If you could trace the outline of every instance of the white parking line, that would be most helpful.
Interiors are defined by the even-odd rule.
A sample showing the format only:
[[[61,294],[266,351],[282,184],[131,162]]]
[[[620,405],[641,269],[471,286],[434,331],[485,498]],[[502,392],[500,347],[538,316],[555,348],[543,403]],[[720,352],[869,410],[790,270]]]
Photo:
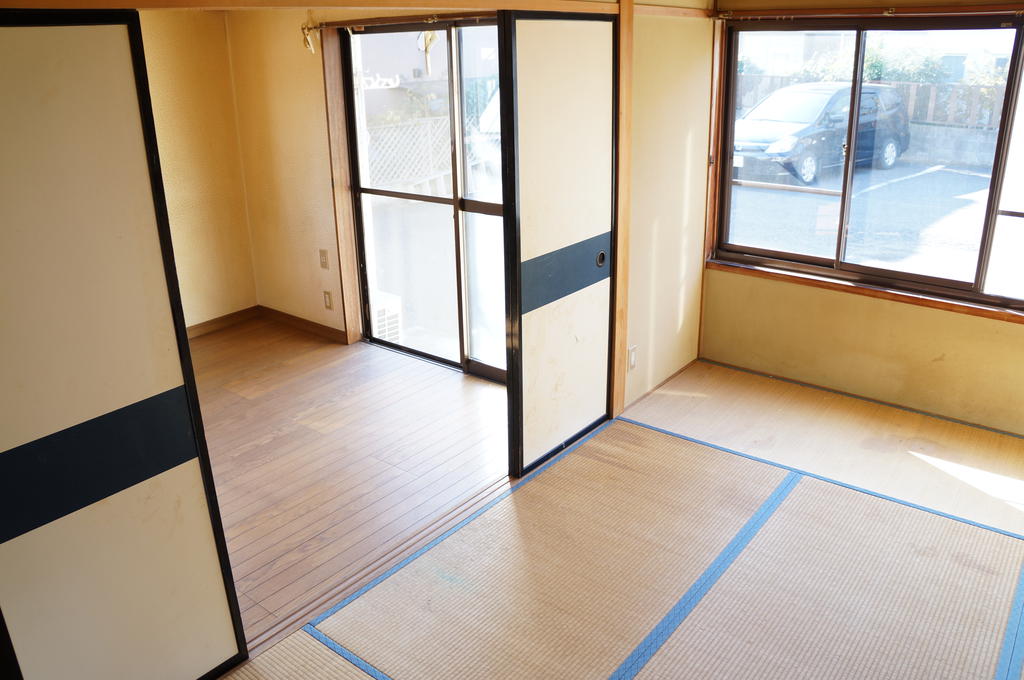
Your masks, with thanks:
[[[936,165],[915,173],[902,177],[897,178],[873,185],[853,194],[854,197],[900,182],[918,177],[945,169],[946,165]]]

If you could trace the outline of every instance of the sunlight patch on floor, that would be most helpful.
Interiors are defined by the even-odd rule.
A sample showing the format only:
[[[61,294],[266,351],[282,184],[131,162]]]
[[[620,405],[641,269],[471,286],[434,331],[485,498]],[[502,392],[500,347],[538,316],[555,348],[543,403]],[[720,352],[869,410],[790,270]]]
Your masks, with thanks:
[[[1024,480],[1018,479],[944,460],[914,451],[909,451],[912,455],[984,493],[992,497],[1000,499],[1016,509],[1024,512]]]

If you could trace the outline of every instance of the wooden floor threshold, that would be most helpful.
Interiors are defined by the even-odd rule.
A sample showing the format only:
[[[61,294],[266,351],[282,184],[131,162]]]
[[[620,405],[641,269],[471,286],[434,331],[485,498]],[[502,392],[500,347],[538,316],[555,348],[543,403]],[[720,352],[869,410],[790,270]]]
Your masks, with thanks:
[[[344,599],[425,546],[511,488],[511,480],[503,477],[469,497],[445,514],[426,525],[418,528],[381,554],[371,557],[369,562],[362,566],[354,565],[348,577],[332,586],[321,595],[287,615],[279,616],[277,622],[247,641],[250,657],[256,656],[300,628],[313,618],[334,604]]]

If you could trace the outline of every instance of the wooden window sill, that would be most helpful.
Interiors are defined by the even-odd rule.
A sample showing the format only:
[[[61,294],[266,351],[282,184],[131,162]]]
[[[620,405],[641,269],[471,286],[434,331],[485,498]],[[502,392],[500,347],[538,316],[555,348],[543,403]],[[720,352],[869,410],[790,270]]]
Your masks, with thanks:
[[[936,309],[1020,324],[1024,324],[1024,312],[963,301],[952,300],[929,295],[885,288],[858,283],[838,280],[809,274],[793,272],[756,265],[711,259],[705,262],[705,269],[721,271],[808,286]]]

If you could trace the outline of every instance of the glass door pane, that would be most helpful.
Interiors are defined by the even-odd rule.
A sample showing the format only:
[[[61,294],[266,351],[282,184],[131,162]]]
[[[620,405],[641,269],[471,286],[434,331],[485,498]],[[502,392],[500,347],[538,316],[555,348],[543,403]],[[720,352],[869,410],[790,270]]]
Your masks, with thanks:
[[[443,197],[452,197],[451,136],[447,32],[438,30],[364,34],[352,36],[353,76],[361,187]]]
[[[468,358],[504,371],[506,363],[505,309],[505,275],[503,221],[501,217],[471,213],[463,213],[465,241]]]
[[[362,198],[363,214],[363,233],[371,329],[374,338],[454,362],[461,361],[455,245],[452,207],[447,205],[364,194]]]
[[[463,366],[465,371],[496,379],[505,366],[505,295],[503,223],[500,217],[502,202],[500,101],[498,83],[498,35],[497,26],[430,26],[412,30],[373,28],[351,37],[350,47],[359,185],[353,188],[360,195],[369,337]],[[459,88],[451,83],[452,72],[459,78]]]
[[[460,65],[462,98],[464,158],[465,175],[464,197],[471,200],[498,203],[502,202],[500,103],[498,79],[498,39],[496,26],[458,28],[461,61]]]
[[[865,31],[865,61],[848,226],[845,262],[962,282],[974,281],[982,236],[1010,57],[1016,30],[1012,29]]]

